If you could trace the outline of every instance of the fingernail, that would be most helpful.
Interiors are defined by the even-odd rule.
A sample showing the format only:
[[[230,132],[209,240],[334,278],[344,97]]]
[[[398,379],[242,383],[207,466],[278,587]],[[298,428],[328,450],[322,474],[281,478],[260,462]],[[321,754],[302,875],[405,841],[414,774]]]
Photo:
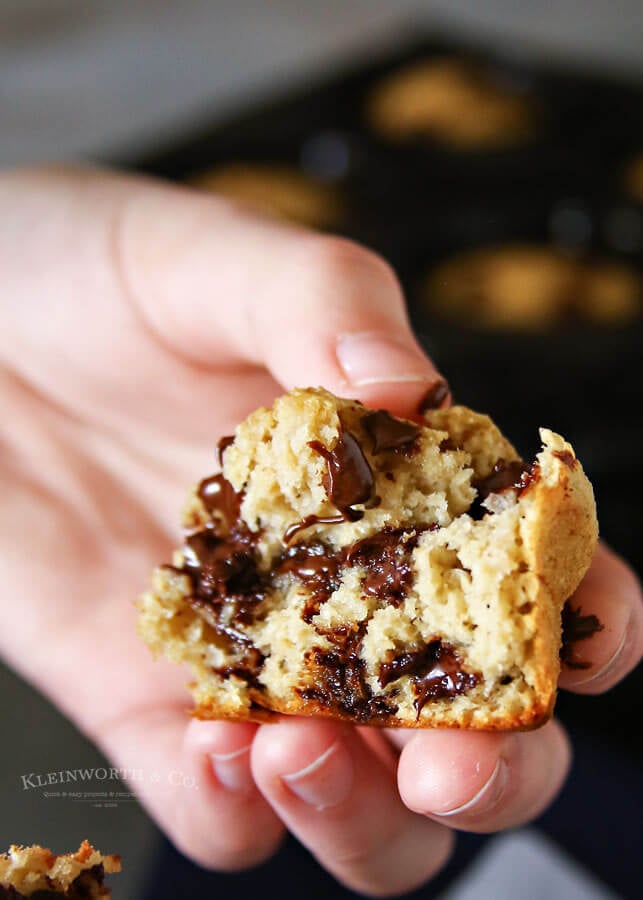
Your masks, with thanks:
[[[403,382],[435,382],[436,373],[430,362],[416,349],[400,340],[378,333],[364,332],[340,335],[336,347],[337,359],[350,385],[357,387],[371,384]]]
[[[281,777],[289,790],[305,803],[319,810],[337,806],[347,798],[351,790],[354,778],[353,763],[347,750],[341,741],[337,741],[312,763],[295,773]]]
[[[469,801],[464,804],[440,813],[431,813],[432,816],[451,817],[469,812],[488,812],[496,806],[500,800],[506,786],[508,778],[508,767],[504,759],[499,758],[489,779],[477,793]]]
[[[430,410],[439,409],[450,394],[450,389],[446,380],[440,377],[427,391],[423,396],[418,407],[418,412],[421,414]]]
[[[250,793],[254,788],[254,781],[252,777],[250,766],[250,753],[251,745],[226,754],[210,754],[211,763],[215,775],[221,786],[230,791],[241,793]]]

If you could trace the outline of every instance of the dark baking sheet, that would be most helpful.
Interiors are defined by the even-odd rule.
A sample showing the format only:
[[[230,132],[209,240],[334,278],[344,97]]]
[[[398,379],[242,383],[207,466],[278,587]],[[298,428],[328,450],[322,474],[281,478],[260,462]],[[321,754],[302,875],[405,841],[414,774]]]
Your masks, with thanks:
[[[643,88],[613,80],[518,62],[514,58],[456,42],[447,36],[416,40],[367,65],[344,69],[333,78],[223,120],[211,119],[204,109],[204,123],[172,144],[127,163],[167,178],[185,179],[206,168],[232,161],[287,162],[324,176],[324,144],[342,143],[347,151],[347,165],[339,179],[350,203],[363,214],[343,230],[363,239],[366,220],[374,218],[385,243],[395,226],[411,217],[439,222],[443,248],[458,247],[460,241],[479,240],[477,221],[512,218],[544,219],[560,202],[584,205],[596,218],[608,203],[628,203],[619,186],[623,162],[643,147]],[[378,138],[369,127],[364,114],[365,100],[373,86],[389,73],[414,60],[447,55],[479,60],[500,79],[527,85],[541,101],[546,126],[538,139],[522,147],[494,152],[455,152],[424,141],[394,147]],[[592,246],[610,248],[598,221],[593,221]]]
[[[642,570],[643,556],[639,538],[643,524],[643,489],[640,481],[643,384],[643,328],[640,321],[614,330],[574,325],[543,335],[494,333],[438,320],[421,307],[417,284],[438,260],[473,247],[516,241],[552,242],[578,253],[625,260],[643,266],[643,208],[625,195],[622,180],[624,162],[643,149],[643,88],[586,72],[558,70],[461,43],[445,35],[416,39],[367,65],[344,69],[328,80],[219,122],[204,109],[203,124],[168,146],[136,160],[124,160],[131,168],[182,181],[205,169],[231,162],[251,161],[287,163],[336,185],[343,195],[346,211],[340,231],[385,255],[401,276],[415,328],[450,380],[456,400],[491,413],[527,456],[537,449],[537,426],[544,425],[560,431],[573,442],[595,486],[603,536]],[[529,87],[540,100],[546,125],[538,141],[510,152],[454,152],[432,144],[388,145],[371,132],[364,118],[364,100],[373,85],[386,74],[414,59],[450,54],[480,60],[497,76]],[[604,698],[592,699],[563,695],[558,709],[563,717],[631,749],[643,749],[643,738],[631,717],[643,689],[643,675],[639,672]]]

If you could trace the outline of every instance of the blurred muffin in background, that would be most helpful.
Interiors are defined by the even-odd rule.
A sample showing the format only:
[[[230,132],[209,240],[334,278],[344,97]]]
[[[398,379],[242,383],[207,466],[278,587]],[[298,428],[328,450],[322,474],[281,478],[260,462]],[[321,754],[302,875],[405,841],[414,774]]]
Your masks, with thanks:
[[[618,262],[601,261],[600,263],[586,264],[580,293],[581,304],[577,306],[577,310],[584,313],[588,319],[598,323],[619,324],[634,319],[640,314],[643,297],[643,283],[640,274],[630,265]]]
[[[576,260],[551,247],[533,245],[515,245],[505,247],[481,249],[457,256],[437,266],[426,279],[421,292],[424,307],[441,316],[484,328],[529,331],[545,331],[571,320],[617,325],[633,320],[640,314],[643,293],[641,275],[632,267],[619,262]]]
[[[630,197],[640,204],[643,204],[643,152],[633,158],[626,167],[625,172],[625,188]]]
[[[457,150],[492,150],[524,143],[538,131],[539,117],[533,97],[513,89],[482,64],[455,58],[439,58],[415,63],[393,73],[374,88],[367,102],[366,115],[371,127],[384,138],[400,142],[416,139],[428,138]]]
[[[207,191],[219,194],[256,212],[293,223],[323,230],[337,226],[342,219],[342,204],[336,188],[316,181],[291,167],[274,164],[234,163],[201,173],[190,180],[193,185]]]
[[[85,839],[75,853],[55,854],[37,844],[29,846],[12,845],[7,853],[0,854],[0,898],[12,900],[29,897],[33,900],[51,900],[58,896],[74,900],[110,900],[112,891],[104,883],[104,875],[121,872],[121,859],[117,854],[103,855]]]

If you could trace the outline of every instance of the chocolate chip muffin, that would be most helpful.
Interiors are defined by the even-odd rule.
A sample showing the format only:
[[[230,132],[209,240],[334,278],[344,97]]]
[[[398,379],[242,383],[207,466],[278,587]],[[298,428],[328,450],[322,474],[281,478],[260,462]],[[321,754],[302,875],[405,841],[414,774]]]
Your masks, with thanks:
[[[619,262],[575,259],[549,246],[527,245],[514,245],[504,247],[481,249],[459,255],[442,263],[429,274],[422,289],[423,302],[427,308],[447,318],[462,320],[487,328],[543,331],[569,321],[584,321],[616,326],[640,316],[643,289],[640,275],[632,266]]]
[[[300,389],[280,397],[270,409],[259,409],[219,444],[223,471],[202,481],[191,493],[184,515],[185,542],[172,561],[154,571],[152,588],[140,601],[139,633],[155,652],[192,666],[196,717],[268,720],[277,713],[331,717],[365,725],[513,729],[536,727],[549,717],[555,698],[561,640],[561,609],[589,566],[598,537],[592,489],[570,445],[551,431],[542,429],[543,450],[532,464],[524,463],[489,418],[462,407],[430,411],[414,423],[316,389]]]
[[[457,58],[438,58],[414,63],[393,73],[374,88],[367,101],[366,116],[373,130],[388,140],[399,142],[428,138],[456,150],[493,150],[525,143],[538,131],[539,117],[537,105],[531,96],[518,92],[482,64]]]
[[[227,165],[200,174],[191,179],[191,183],[202,189],[219,194],[244,206],[255,212],[312,228],[325,229],[338,225],[341,220],[341,204],[337,191],[332,186],[316,181],[293,168],[277,165],[240,163]]]
[[[78,851],[74,853],[59,855],[52,854],[49,850],[36,845],[28,847],[12,846],[7,854],[0,854],[0,898],[11,900],[26,897],[32,897],[40,899],[65,897],[69,900],[102,900],[111,896],[111,890],[104,885],[104,874],[118,872],[121,868],[120,858],[114,855],[104,856],[92,847],[87,841],[83,841]]]

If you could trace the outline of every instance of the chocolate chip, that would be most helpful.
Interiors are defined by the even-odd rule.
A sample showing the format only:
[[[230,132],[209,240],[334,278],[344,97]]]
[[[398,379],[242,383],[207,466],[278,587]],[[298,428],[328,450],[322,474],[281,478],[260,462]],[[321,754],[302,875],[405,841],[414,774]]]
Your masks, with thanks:
[[[444,699],[452,699],[456,696],[465,693],[475,687],[480,682],[480,674],[468,672],[463,668],[460,658],[454,649],[447,644],[438,641],[428,646],[433,647],[434,659],[426,658],[426,670],[413,676],[413,687],[415,695],[414,704],[419,718],[422,710],[428,701]]]
[[[228,529],[239,519],[242,495],[235,492],[233,487],[222,474],[217,474],[201,481],[197,489],[197,494],[210,514],[219,514],[225,522]]]
[[[449,386],[446,380],[440,378],[429,388],[420,401],[417,411],[421,414],[431,410],[440,408],[448,396],[450,392]]]
[[[567,667],[575,669],[588,669],[592,662],[580,660],[576,657],[574,643],[591,637],[597,632],[605,628],[596,615],[592,614],[583,616],[581,607],[573,608],[569,599],[563,607],[562,616],[562,643],[560,651],[560,659]]]
[[[412,576],[412,554],[421,533],[427,530],[427,527],[411,529],[385,529],[376,534],[358,541],[346,551],[346,561],[349,566],[359,565],[366,570],[362,586],[365,593],[376,597],[395,606],[399,606],[405,598]]]
[[[450,645],[439,640],[435,640],[423,647],[397,655],[390,654],[389,660],[381,664],[378,679],[382,688],[405,675],[412,676],[416,700],[415,704],[419,714],[428,700],[454,696],[464,692],[479,682],[479,676],[464,669],[458,655]]]
[[[362,416],[362,425],[372,440],[372,451],[374,455],[387,451],[401,452],[409,456],[416,447],[416,439],[420,432],[420,426],[394,417],[384,410],[379,410]]]
[[[349,640],[342,650],[325,651],[318,648],[313,649],[308,658],[314,668],[314,685],[298,690],[302,699],[315,702],[323,707],[334,710],[349,717],[357,723],[387,718],[396,714],[398,708],[386,698],[374,696],[365,676],[365,664],[358,654],[358,642]],[[363,635],[363,628],[359,636],[359,641]]]
[[[313,542],[307,545],[303,544],[297,545],[287,550],[274,566],[273,571],[275,577],[289,573],[295,576],[311,594],[307,601],[302,616],[305,622],[310,622],[317,614],[321,606],[340,585],[339,573],[341,561],[341,554],[333,554],[322,542]]]
[[[183,548],[185,571],[192,577],[196,595],[202,598],[212,601],[238,597],[253,601],[261,599],[265,592],[254,551],[254,535],[237,535],[230,539],[220,538],[210,531],[206,530],[188,537]]]
[[[479,519],[491,512],[482,506],[482,502],[491,494],[498,494],[511,489],[516,490],[517,496],[521,496],[540,477],[540,469],[537,463],[530,464],[520,460],[507,461],[501,458],[495,464],[491,472],[487,476],[472,481],[478,493],[469,511],[472,518]]]
[[[520,488],[523,476],[529,470],[529,465],[521,460],[507,461],[501,458],[495,464],[490,474],[473,482],[479,497],[482,501],[492,493],[498,493],[508,488],[513,487]]]

